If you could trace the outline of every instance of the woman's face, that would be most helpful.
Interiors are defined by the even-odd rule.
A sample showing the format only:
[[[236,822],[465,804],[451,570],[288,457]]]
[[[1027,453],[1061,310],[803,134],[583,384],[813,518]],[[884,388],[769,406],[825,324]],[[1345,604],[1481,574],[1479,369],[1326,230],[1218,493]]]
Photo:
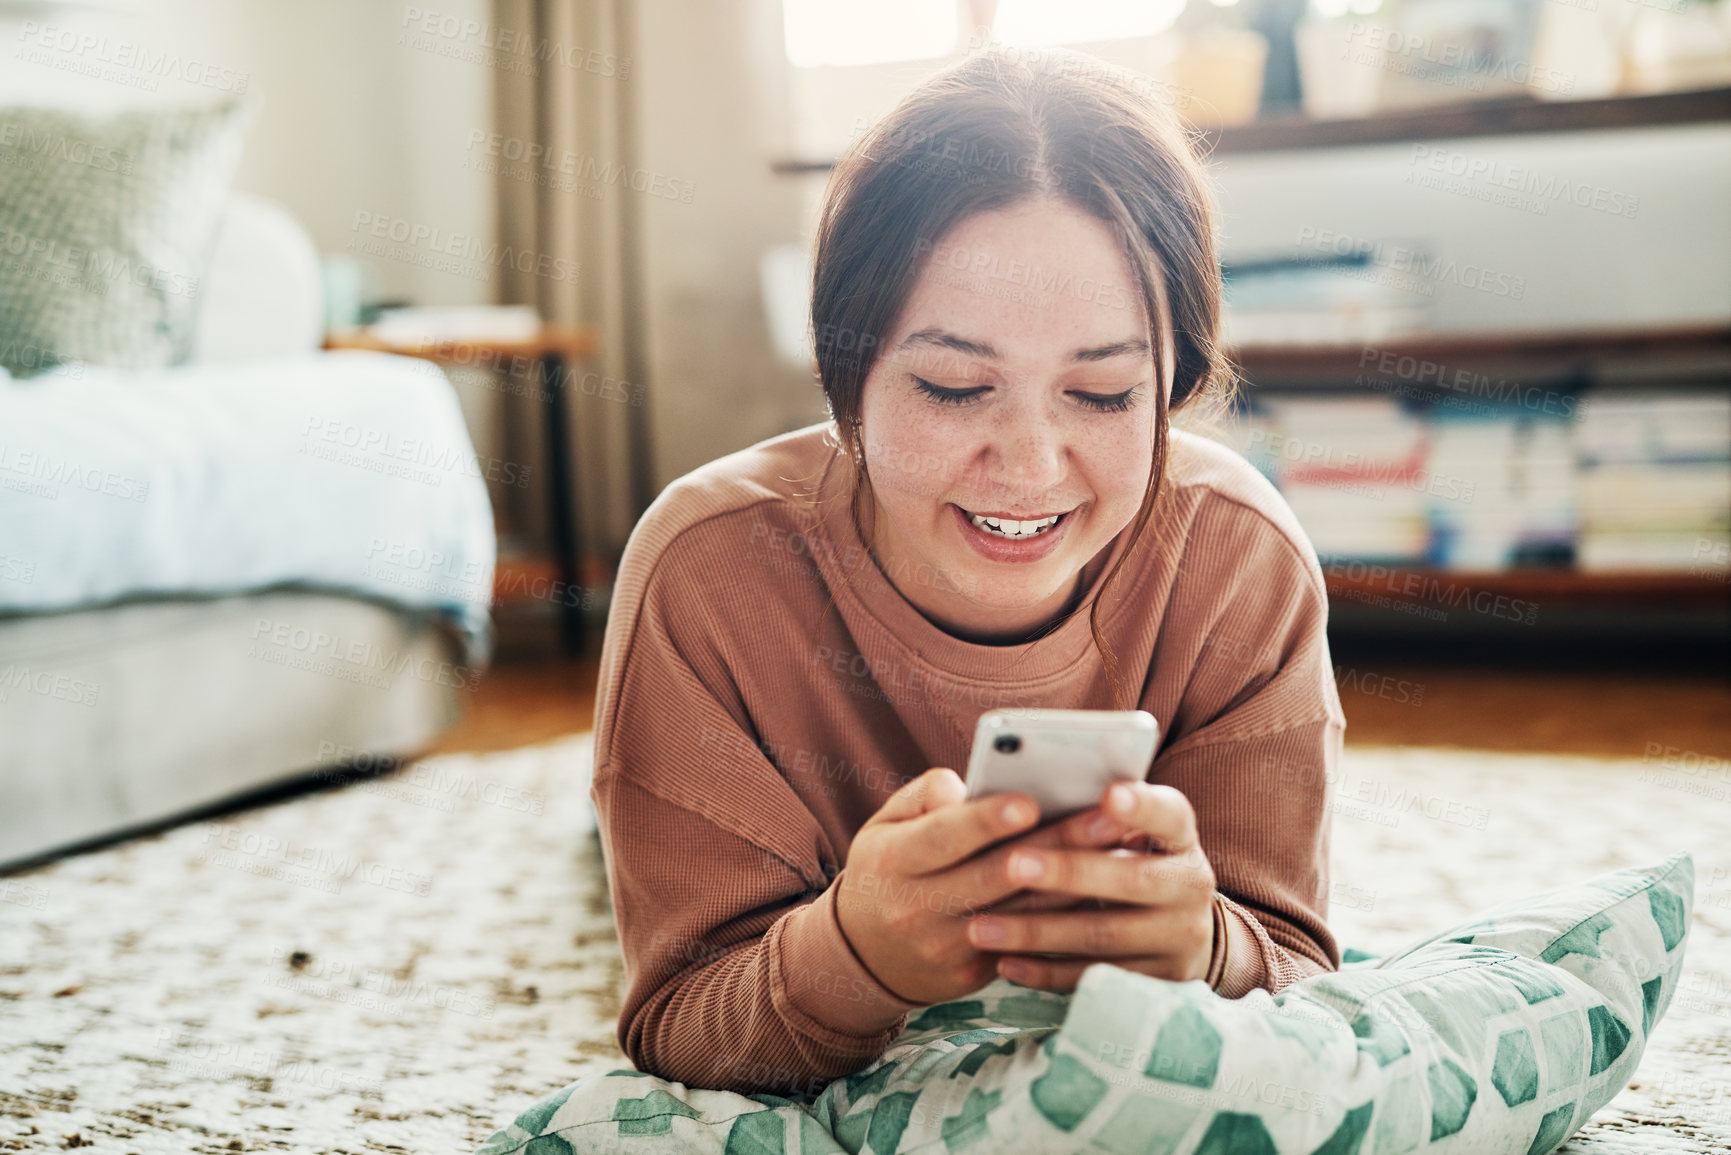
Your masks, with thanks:
[[[864,386],[861,399],[863,447],[875,502],[874,547],[885,572],[907,599],[938,625],[976,641],[1014,640],[1037,630],[1066,610],[1084,566],[1110,544],[1138,510],[1150,479],[1156,416],[1148,322],[1130,265],[1108,227],[1065,202],[1043,199],[969,217],[932,247],[929,262]],[[1160,324],[1167,367],[1171,365],[1169,325]],[[1170,393],[1170,367],[1161,389]]]

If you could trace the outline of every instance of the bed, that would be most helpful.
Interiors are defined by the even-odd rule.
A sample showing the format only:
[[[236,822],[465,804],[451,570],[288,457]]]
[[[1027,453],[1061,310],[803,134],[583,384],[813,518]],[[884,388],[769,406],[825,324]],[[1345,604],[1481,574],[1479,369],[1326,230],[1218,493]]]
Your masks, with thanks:
[[[321,351],[318,264],[310,242],[284,211],[264,201],[235,196],[224,221],[201,307],[197,356],[176,368],[120,372],[77,363],[0,386],[0,869],[149,827],[344,763],[381,761],[417,750],[453,721],[488,663],[494,538],[486,475],[502,464],[477,461],[450,383],[430,363],[375,353]]]

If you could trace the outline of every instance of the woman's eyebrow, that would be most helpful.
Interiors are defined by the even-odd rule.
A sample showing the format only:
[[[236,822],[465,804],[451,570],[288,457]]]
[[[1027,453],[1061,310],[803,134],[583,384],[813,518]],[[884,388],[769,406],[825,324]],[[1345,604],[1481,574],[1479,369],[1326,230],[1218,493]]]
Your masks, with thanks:
[[[989,344],[963,337],[935,327],[927,327],[912,333],[902,341],[899,347],[903,349],[918,345],[928,345],[952,350],[983,359],[1001,359],[1002,354]],[[1147,357],[1151,352],[1151,347],[1145,339],[1130,339],[1101,346],[1077,350],[1072,353],[1071,360],[1078,362],[1096,362],[1128,355]]]
[[[905,338],[899,347],[904,349],[916,345],[930,345],[949,349],[983,359],[1001,359],[1001,354],[991,345],[959,336],[934,327],[929,327],[916,331]]]
[[[1147,341],[1139,339],[1132,339],[1098,347],[1078,350],[1072,354],[1072,360],[1079,362],[1092,362],[1105,360],[1127,355],[1146,357],[1151,353],[1151,347]]]

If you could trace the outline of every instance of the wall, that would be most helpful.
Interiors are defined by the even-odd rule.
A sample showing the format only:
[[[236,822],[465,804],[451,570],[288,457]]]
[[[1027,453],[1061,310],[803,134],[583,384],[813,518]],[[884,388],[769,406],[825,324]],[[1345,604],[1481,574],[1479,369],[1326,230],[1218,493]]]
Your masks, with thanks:
[[[400,43],[407,6],[364,0],[143,0],[109,9],[44,4],[0,11],[0,102],[77,103],[95,107],[217,99],[238,89],[261,98],[235,185],[282,202],[308,227],[321,251],[342,252],[354,237],[357,211],[398,217],[489,241],[496,231],[492,178],[462,168],[468,131],[492,124],[492,83],[487,70]],[[431,304],[483,303],[496,299],[493,282],[427,270],[405,260],[372,260],[377,292]],[[441,10],[465,18],[486,19],[488,0],[449,0]],[[142,50],[161,64],[127,66]]]
[[[696,184],[692,205],[650,198],[643,221],[651,409],[657,478],[663,484],[722,454],[824,417],[821,394],[812,377],[778,360],[772,350],[759,284],[758,259],[772,245],[800,238],[802,203],[798,186],[769,172],[770,159],[785,153],[789,112],[778,0],[714,0],[696,6],[683,0],[642,0],[636,33],[641,165]]]
[[[1342,251],[1361,241],[1382,246],[1373,262],[1396,275],[1403,241],[1429,247],[1438,265],[1421,280],[1431,289],[1431,327],[1446,332],[1660,327],[1731,320],[1731,126],[1709,124],[1629,130],[1441,140],[1348,149],[1226,155],[1213,165],[1223,217],[1223,248],[1227,258]]]

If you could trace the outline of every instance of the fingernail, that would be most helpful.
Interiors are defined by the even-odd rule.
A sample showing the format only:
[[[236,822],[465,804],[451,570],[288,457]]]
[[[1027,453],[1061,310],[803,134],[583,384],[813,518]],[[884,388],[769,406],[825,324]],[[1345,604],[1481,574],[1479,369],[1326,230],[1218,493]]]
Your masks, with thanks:
[[[1018,826],[1023,825],[1032,819],[1031,808],[1020,802],[1010,802],[1005,805],[1002,811],[1004,819],[1009,824]]]
[[[994,945],[1003,942],[1006,936],[1005,929],[1002,925],[990,920],[976,920],[972,927],[973,938],[977,944],[984,946]]]
[[[1106,815],[1101,814],[1094,817],[1090,822],[1087,829],[1088,836],[1095,840],[1108,838],[1120,830],[1120,825],[1117,821]]]
[[[1026,882],[1038,880],[1044,872],[1044,866],[1040,859],[1034,856],[1023,854],[1013,856],[1010,865],[1010,872],[1013,879]]]
[[[1112,809],[1121,813],[1127,815],[1134,809],[1134,792],[1128,785],[1115,785],[1108,790],[1108,806]]]

